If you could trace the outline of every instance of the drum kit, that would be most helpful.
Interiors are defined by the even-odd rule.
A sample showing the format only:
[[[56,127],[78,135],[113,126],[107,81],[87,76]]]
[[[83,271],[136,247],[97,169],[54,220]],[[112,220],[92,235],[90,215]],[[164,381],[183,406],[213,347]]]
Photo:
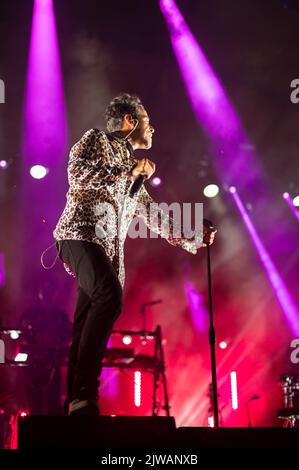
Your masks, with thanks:
[[[283,394],[283,408],[279,409],[277,413],[277,417],[284,420],[284,427],[289,427],[293,428],[296,427],[296,423],[299,423],[299,374],[283,374],[280,378],[280,384],[282,388]]]

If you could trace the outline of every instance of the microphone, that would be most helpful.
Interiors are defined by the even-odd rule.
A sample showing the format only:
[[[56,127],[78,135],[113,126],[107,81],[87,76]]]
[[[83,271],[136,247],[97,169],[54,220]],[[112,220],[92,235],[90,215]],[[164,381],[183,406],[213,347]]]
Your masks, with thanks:
[[[131,187],[129,194],[130,197],[133,198],[135,194],[139,191],[146,178],[146,176],[144,175],[139,175],[135,180]]]
[[[207,219],[203,218],[203,226],[206,228],[213,228],[213,223]]]

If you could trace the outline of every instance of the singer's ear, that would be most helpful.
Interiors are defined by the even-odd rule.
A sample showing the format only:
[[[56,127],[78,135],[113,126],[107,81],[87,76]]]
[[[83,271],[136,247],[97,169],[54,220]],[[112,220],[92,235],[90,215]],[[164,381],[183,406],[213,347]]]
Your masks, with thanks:
[[[126,123],[130,125],[135,126],[138,122],[138,120],[133,118],[134,117],[130,114],[125,114],[124,119],[124,123]]]

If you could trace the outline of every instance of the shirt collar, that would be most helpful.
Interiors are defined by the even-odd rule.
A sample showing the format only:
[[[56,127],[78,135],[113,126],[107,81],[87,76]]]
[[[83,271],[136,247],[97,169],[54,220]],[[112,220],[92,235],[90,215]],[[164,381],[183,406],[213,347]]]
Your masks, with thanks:
[[[133,156],[134,149],[133,148],[129,141],[128,141],[124,138],[120,136],[120,134],[116,131],[117,132],[112,132],[107,134],[108,138],[109,138],[116,141],[122,145],[126,146],[130,154],[130,156]]]

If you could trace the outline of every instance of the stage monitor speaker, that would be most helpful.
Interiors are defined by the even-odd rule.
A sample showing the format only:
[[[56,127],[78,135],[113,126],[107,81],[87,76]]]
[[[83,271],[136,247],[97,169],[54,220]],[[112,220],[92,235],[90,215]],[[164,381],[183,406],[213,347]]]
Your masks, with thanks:
[[[288,448],[299,449],[299,429],[277,428],[221,428],[217,429],[205,427],[179,427],[176,432],[176,448],[209,449],[286,449]]]
[[[175,437],[176,425],[173,417],[150,417],[120,416],[112,417],[108,416],[92,417],[36,416],[28,416],[24,417],[20,417],[18,423],[18,449],[69,449],[73,448],[80,449],[127,448],[148,448],[171,447]]]
[[[204,427],[181,427],[176,429],[174,417],[160,417],[127,416],[73,417],[50,416],[28,416],[19,418],[18,427],[18,448],[23,449],[132,449],[196,449],[200,450],[211,449],[299,449],[299,429],[279,428],[222,428],[216,429]]]

